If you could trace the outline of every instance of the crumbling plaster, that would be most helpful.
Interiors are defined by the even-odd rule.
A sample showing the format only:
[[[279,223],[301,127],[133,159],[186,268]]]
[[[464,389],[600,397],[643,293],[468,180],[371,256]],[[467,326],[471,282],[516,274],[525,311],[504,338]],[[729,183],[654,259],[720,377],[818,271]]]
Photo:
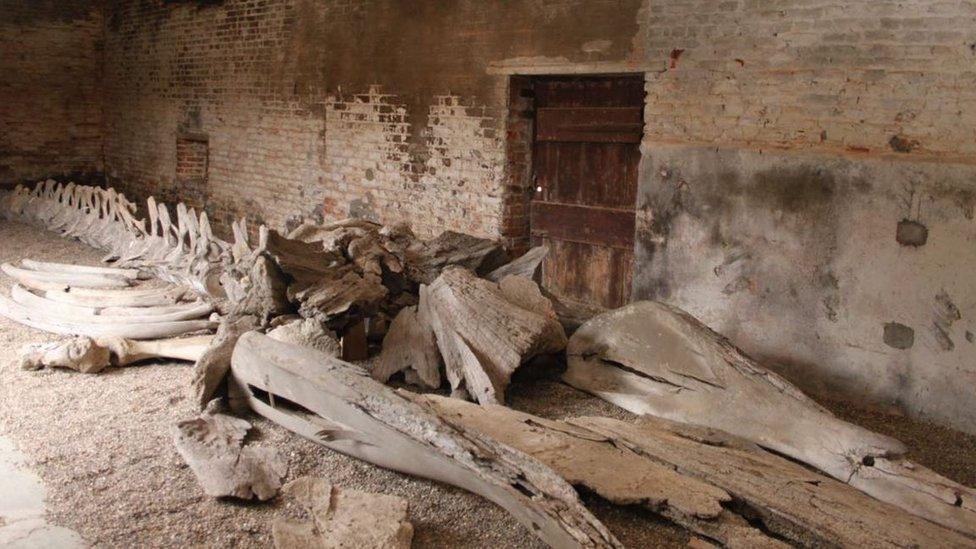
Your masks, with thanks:
[[[683,307],[771,366],[781,368],[801,385],[819,384],[898,403],[910,411],[976,433],[976,357],[972,333],[976,332],[976,279],[971,275],[976,261],[976,166],[958,163],[905,161],[893,159],[645,143],[638,203],[635,298],[660,299]],[[898,242],[899,227],[907,222],[928,230],[924,243]]]

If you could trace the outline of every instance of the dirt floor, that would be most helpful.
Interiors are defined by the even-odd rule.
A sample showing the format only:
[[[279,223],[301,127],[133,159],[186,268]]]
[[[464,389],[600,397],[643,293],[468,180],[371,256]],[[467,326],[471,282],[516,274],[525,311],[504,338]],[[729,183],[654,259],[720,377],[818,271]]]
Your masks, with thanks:
[[[187,364],[164,363],[109,370],[94,376],[65,371],[22,372],[15,363],[20,346],[57,337],[0,318],[0,432],[15,443],[48,487],[49,522],[77,531],[90,545],[160,547],[195,545],[255,547],[271,545],[270,522],[282,510],[282,501],[248,504],[212,499],[204,495],[173,447],[171,429],[175,422],[196,414],[186,394],[191,371]],[[541,542],[499,508],[481,498],[450,487],[382,470],[315,445],[259,418],[254,418],[253,443],[276,446],[289,464],[288,479],[308,474],[325,476],[335,485],[402,496],[409,500],[415,547],[542,547]],[[824,402],[840,416],[907,442],[916,460],[949,477],[976,486],[976,437],[875,410],[868,410],[843,402]],[[544,378],[518,380],[510,394],[513,407],[548,417],[576,415],[629,416],[614,406]],[[588,506],[628,547],[678,547],[687,544],[688,534],[642,510],[615,507],[590,496],[584,496]],[[101,255],[90,248],[20,224],[0,221],[0,261],[15,261],[25,257],[44,260],[95,264]],[[7,293],[11,280],[0,276],[0,291]]]

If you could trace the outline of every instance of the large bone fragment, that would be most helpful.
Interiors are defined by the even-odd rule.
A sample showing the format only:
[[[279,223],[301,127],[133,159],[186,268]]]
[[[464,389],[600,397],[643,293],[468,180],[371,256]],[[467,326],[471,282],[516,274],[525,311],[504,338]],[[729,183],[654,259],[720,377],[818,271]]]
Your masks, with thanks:
[[[539,266],[549,252],[549,248],[543,245],[531,248],[528,252],[516,259],[488,273],[485,278],[494,282],[500,282],[505,278],[509,276],[518,276],[533,279]]]
[[[408,520],[408,504],[405,499],[394,496],[340,488],[329,483],[325,478],[301,477],[283,486],[282,492],[297,501],[309,513],[309,520],[304,521],[282,518],[276,519],[271,526],[276,549],[297,549],[320,548],[327,549],[350,548],[375,549],[409,549],[413,535],[413,526]]]
[[[287,343],[309,347],[334,357],[339,357],[342,351],[340,342],[334,333],[328,330],[322,323],[315,319],[298,319],[277,327],[267,332],[268,336],[275,340]]]
[[[243,447],[243,439],[252,425],[245,420],[208,410],[198,417],[178,422],[173,429],[174,441],[178,452],[190,467],[206,494],[215,497],[234,497],[247,500],[256,498],[262,501],[275,497],[281,485],[281,479],[286,472],[286,464],[273,448],[257,447]]]
[[[235,384],[256,412],[309,439],[337,451],[389,469],[448,483],[481,495],[502,507],[552,547],[617,547],[621,546],[599,521],[582,506],[573,488],[547,467],[530,457],[479,433],[459,428],[444,421],[430,409],[412,402],[407,398],[371,378],[361,368],[309,349],[278,342],[253,331],[241,337],[234,350],[232,368]],[[299,410],[278,401],[284,399],[303,407]],[[260,399],[259,392],[268,394],[267,400]]]
[[[133,323],[123,320],[117,323],[99,324],[88,322],[76,322],[61,320],[56,316],[29,309],[5,296],[0,295],[0,315],[17,322],[37,329],[63,335],[83,335],[95,338],[113,336],[135,339],[156,339],[181,335],[193,332],[213,329],[216,324],[207,320],[191,320],[147,323]]]
[[[91,273],[63,273],[43,271],[37,271],[19,268],[4,262],[0,267],[2,271],[15,280],[27,283],[60,284],[71,286],[87,288],[124,288],[131,285],[131,281],[125,277]]]
[[[194,361],[206,350],[213,336],[208,335],[194,337],[147,341],[136,341],[118,337],[109,337],[96,339],[80,336],[49,343],[28,345],[21,353],[21,368],[29,370],[36,370],[45,367],[59,367],[73,369],[82,373],[97,373],[110,365],[123,366],[149,359],[166,358]]]
[[[448,378],[454,391],[465,388],[480,404],[504,403],[504,392],[514,371],[524,362],[536,355],[559,352],[565,347],[566,339],[563,329],[555,318],[523,307],[508,300],[497,284],[478,278],[470,271],[460,268],[447,268],[427,290],[427,297],[433,330],[444,361]]]
[[[230,370],[231,364],[231,355],[239,337],[246,332],[256,329],[261,324],[256,316],[242,316],[240,317],[226,317],[221,320],[214,338],[204,353],[197,359],[189,389],[190,397],[200,409],[204,409],[214,397]]]
[[[724,509],[733,499],[726,491],[702,480],[675,472],[670,464],[663,464],[650,460],[628,449],[618,447],[613,439],[564,422],[549,420],[496,405],[481,406],[456,399],[432,395],[411,395],[411,399],[432,409],[444,420],[460,428],[476,430],[501,442],[529,454],[548,466],[574,486],[583,486],[613,503],[624,505],[640,505],[724,546],[739,547],[786,547],[750,525],[741,517]]]
[[[608,418],[590,417],[553,421],[495,405],[483,406],[435,395],[414,395],[410,398],[435,410],[442,419],[466,429],[474,429],[538,458],[575,486],[583,486],[616,504],[639,504],[725,547],[784,546],[770,535],[804,546],[880,547],[946,547],[974,545],[970,539],[867,496],[853,488],[763,450],[753,444],[721,432],[647,418],[635,423]],[[751,526],[746,517],[764,530]]]
[[[717,433],[686,431],[686,427],[647,417],[635,423],[600,417],[585,417],[567,420],[571,424],[612,440],[616,445],[631,450],[680,474],[699,479],[726,490],[737,503],[732,506],[753,514],[767,529],[804,546],[874,547],[974,547],[976,542],[962,535],[913,515],[895,506],[877,500],[841,482],[811,471],[800,465],[760,449],[714,437]]]
[[[418,242],[407,251],[407,275],[417,283],[430,284],[449,266],[458,266],[466,268],[478,274],[485,274],[505,263],[507,259],[507,255],[500,243],[453,231],[446,231],[430,241]]]
[[[315,317],[327,322],[337,316],[352,312],[367,314],[376,310],[381,302],[388,294],[388,290],[382,283],[380,277],[372,273],[360,274],[349,268],[333,270],[316,282],[295,294],[295,298],[301,303],[299,311],[303,317]]]
[[[927,519],[972,536],[976,536],[976,492],[902,458],[906,448],[897,441],[840,420],[806,396],[787,381],[758,365],[724,338],[681,310],[656,302],[638,302],[591,319],[574,334],[567,349],[569,367],[562,379],[571,385],[605,399],[629,411],[723,430],[808,464],[871,495]]]
[[[63,341],[59,341],[37,344],[30,344],[21,349],[20,362],[20,368],[27,370],[37,370],[47,367],[69,368],[82,373],[98,373],[110,364],[110,352],[108,348],[97,344],[93,339],[86,337],[74,337]]]
[[[370,371],[373,378],[385,384],[394,373],[409,370],[423,386],[433,389],[440,386],[440,357],[434,332],[426,316],[426,304],[404,307],[393,321],[383,341],[382,350]],[[424,293],[420,298],[424,302]]]

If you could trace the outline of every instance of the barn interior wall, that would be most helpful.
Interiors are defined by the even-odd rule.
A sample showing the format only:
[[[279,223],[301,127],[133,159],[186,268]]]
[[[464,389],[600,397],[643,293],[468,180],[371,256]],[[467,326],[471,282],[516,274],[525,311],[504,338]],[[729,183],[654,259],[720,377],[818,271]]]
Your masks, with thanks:
[[[101,69],[102,63],[103,13],[99,6],[88,0],[44,0],[30,1],[2,0],[0,4],[0,144],[0,186],[52,177],[82,179],[97,177],[102,168]]]
[[[644,73],[647,88],[633,297],[661,299],[686,308],[749,352],[788,372],[793,380],[859,392],[976,433],[976,367],[971,359],[976,331],[976,245],[976,71],[976,9],[971,2],[913,0],[858,2],[719,0],[547,0],[420,2],[388,0],[113,0],[105,7],[102,31],[77,50],[94,53],[104,114],[90,169],[105,171],[112,183],[138,199],[149,195],[206,209],[218,225],[240,215],[284,229],[304,220],[329,221],[352,215],[388,223],[407,222],[422,236],[453,229],[524,245],[531,183],[526,140],[531,99],[519,95],[520,74]],[[180,177],[177,143],[206,143],[205,175]],[[76,153],[51,154],[36,173],[0,159],[0,179],[12,180],[55,172]],[[70,119],[86,119],[88,110],[69,105]],[[17,117],[0,110],[4,125]]]

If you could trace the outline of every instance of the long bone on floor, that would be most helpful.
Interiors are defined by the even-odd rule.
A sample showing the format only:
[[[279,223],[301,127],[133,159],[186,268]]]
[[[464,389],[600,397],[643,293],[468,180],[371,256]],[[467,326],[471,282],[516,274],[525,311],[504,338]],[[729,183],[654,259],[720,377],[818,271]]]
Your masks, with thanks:
[[[787,381],[758,364],[718,334],[682,310],[658,302],[638,302],[592,318],[573,335],[567,348],[568,368],[562,380],[637,414],[655,416],[674,421],[723,430],[812,466],[880,500],[972,537],[976,537],[976,490],[959,484],[904,458],[906,448],[901,442],[846,422],[832,415]]]

